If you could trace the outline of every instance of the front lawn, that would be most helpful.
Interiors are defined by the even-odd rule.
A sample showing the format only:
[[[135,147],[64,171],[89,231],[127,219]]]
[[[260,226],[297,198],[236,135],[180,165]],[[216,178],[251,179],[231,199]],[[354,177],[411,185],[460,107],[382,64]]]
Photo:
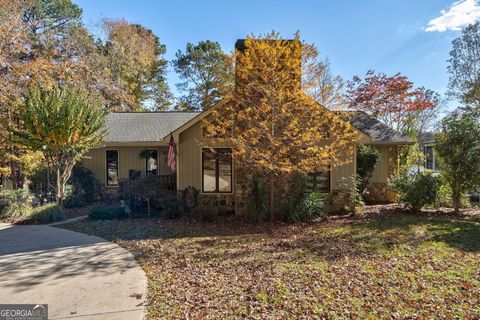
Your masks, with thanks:
[[[133,253],[144,268],[149,279],[148,314],[150,319],[176,318],[201,319],[234,319],[242,317],[254,319],[322,318],[333,319],[381,319],[480,318],[480,220],[478,216],[461,217],[435,214],[405,214],[392,211],[361,218],[304,225],[264,224],[251,224],[231,218],[209,223],[186,220],[164,220],[142,219],[123,221],[82,221],[65,227],[73,230],[97,235],[116,242]]]

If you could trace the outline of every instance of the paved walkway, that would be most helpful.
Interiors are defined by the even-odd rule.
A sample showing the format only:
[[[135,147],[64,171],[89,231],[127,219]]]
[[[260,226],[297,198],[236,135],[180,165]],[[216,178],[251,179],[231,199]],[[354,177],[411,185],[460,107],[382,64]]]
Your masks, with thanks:
[[[49,319],[81,319],[132,320],[144,318],[144,305],[147,289],[147,280],[144,272],[128,251],[101,238],[48,226],[17,226],[6,224],[0,224],[0,303],[5,304],[11,303],[34,304],[47,303],[49,310]]]
[[[48,224],[48,226],[57,226],[59,225],[71,223],[86,219],[88,218],[88,215],[84,215],[80,216],[64,220],[55,222]]]

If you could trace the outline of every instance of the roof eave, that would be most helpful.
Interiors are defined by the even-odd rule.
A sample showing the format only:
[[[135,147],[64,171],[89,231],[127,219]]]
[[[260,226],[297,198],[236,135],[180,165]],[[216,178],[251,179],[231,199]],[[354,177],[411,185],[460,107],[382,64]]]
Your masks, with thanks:
[[[104,142],[104,147],[123,146],[146,146],[144,147],[153,146],[167,146],[167,144],[162,140],[158,140],[160,141],[108,141]]]
[[[374,140],[368,144],[375,145],[412,145],[416,142],[410,140],[402,141],[377,141]]]

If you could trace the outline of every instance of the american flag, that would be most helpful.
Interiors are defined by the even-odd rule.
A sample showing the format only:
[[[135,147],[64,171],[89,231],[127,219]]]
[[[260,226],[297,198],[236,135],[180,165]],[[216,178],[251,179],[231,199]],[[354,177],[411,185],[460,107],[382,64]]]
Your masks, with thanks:
[[[175,149],[175,142],[172,134],[170,134],[170,139],[168,151],[167,162],[167,166],[173,171],[177,170],[176,169]]]

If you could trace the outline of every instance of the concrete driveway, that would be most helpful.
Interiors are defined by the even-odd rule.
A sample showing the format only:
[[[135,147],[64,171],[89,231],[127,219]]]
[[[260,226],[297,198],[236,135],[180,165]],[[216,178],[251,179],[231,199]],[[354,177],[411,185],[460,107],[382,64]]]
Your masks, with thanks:
[[[144,305],[147,289],[147,280],[144,272],[128,251],[101,238],[48,226],[19,226],[0,224],[0,304],[48,304],[49,319],[99,319],[132,320],[144,318]]]

